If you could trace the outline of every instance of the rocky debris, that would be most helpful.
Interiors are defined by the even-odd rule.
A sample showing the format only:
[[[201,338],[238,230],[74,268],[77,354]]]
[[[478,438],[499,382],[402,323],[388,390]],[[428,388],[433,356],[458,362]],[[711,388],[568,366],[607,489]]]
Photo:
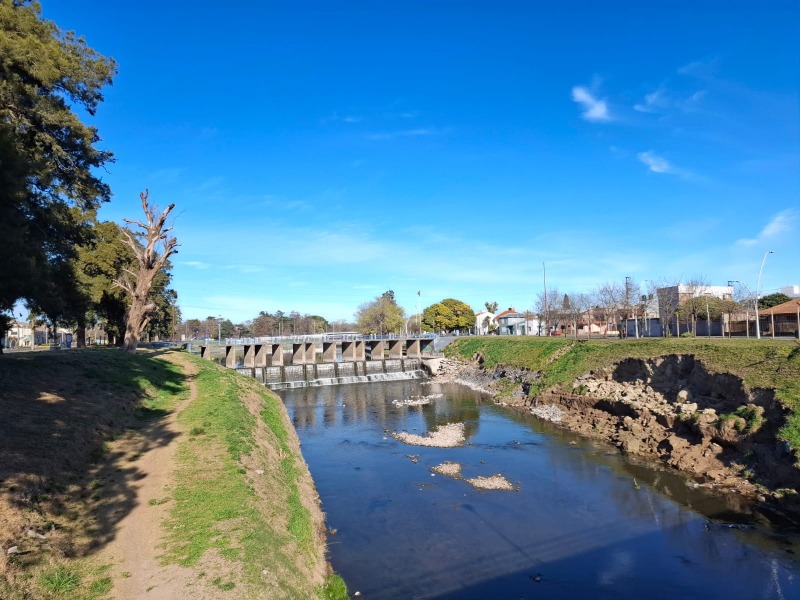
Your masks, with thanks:
[[[396,399],[391,402],[396,406],[420,406],[430,404],[431,400],[442,397],[444,394],[429,394],[431,395],[412,396],[408,398],[401,400]]]
[[[454,383],[458,383],[480,392],[492,394],[491,384],[494,378],[485,376],[480,368],[480,362],[467,363],[456,360],[444,358],[438,358],[436,359],[426,359],[422,362],[431,375],[437,382]]]
[[[557,423],[561,421],[563,412],[558,406],[551,404],[545,405],[538,405],[531,408],[530,411],[533,415],[545,420]]]
[[[452,423],[443,425],[423,436],[404,432],[396,432],[392,433],[392,437],[411,445],[446,448],[460,446],[465,442],[464,423]]]
[[[500,474],[496,474],[491,476],[485,477],[481,476],[465,480],[475,488],[477,489],[494,490],[502,490],[513,491],[515,488],[505,477]]]
[[[461,478],[462,465],[454,462],[447,461],[431,468],[431,471],[441,475],[456,478]]]

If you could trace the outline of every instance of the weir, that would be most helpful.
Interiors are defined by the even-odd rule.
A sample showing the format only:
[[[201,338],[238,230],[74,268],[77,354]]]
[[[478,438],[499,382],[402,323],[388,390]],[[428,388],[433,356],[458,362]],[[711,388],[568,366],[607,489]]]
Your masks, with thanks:
[[[336,363],[299,364],[265,367],[237,367],[236,372],[260,380],[266,387],[276,390],[304,387],[335,385],[368,382],[419,379],[427,378],[427,373],[423,370],[422,359],[409,359],[367,360]]]

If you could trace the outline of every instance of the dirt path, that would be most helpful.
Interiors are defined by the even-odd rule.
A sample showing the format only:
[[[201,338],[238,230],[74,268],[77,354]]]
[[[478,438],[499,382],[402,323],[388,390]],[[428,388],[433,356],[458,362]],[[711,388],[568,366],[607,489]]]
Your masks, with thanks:
[[[203,598],[205,594],[194,570],[173,565],[161,565],[159,559],[163,537],[162,524],[166,518],[169,504],[164,501],[169,497],[178,443],[181,432],[177,423],[177,415],[198,396],[195,381],[196,369],[191,363],[174,353],[173,358],[182,366],[191,392],[164,420],[135,432],[115,442],[114,455],[129,457],[125,459],[118,458],[117,463],[135,457],[138,480],[132,483],[135,495],[134,507],[119,522],[112,540],[102,551],[101,560],[112,564],[113,596],[119,600],[147,598],[158,599]],[[164,444],[156,445],[138,456],[136,449],[142,446],[142,438],[148,438],[157,426],[158,430],[157,438],[167,440]]]

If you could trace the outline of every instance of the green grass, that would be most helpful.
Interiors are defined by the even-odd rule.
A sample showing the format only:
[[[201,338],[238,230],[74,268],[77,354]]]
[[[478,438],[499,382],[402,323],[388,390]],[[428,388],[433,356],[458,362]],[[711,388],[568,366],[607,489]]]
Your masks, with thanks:
[[[251,380],[209,362],[191,357],[199,369],[196,379],[198,397],[178,416],[182,429],[192,435],[180,444],[178,451],[179,464],[167,528],[170,533],[166,551],[166,561],[188,566],[195,565],[212,548],[225,559],[236,562],[243,568],[247,581],[256,589],[263,584],[262,570],[266,568],[273,572],[290,573],[298,567],[286,550],[295,546],[301,554],[312,556],[316,548],[311,515],[301,502],[298,478],[302,473],[303,463],[290,441],[282,404],[278,398]],[[259,481],[271,497],[285,500],[274,523],[268,522],[259,507],[260,497],[241,460],[256,449],[254,435],[258,421],[240,398],[247,392],[259,394],[263,403],[260,416],[274,438],[270,440],[280,461],[278,472],[267,470]],[[295,597],[310,597],[321,592],[312,590],[302,577],[293,575],[280,584]],[[231,590],[234,583],[220,579],[211,581],[220,590]],[[247,593],[237,588],[238,595]]]
[[[44,573],[40,579],[41,586],[52,593],[59,595],[63,595],[76,590],[80,584],[80,578],[76,572],[65,567],[60,567],[54,570]]]
[[[711,373],[731,373],[741,378],[748,389],[767,388],[774,389],[777,397],[790,411],[787,422],[779,432],[780,439],[787,441],[796,452],[800,453],[800,347],[797,342],[747,339],[667,338],[631,340],[593,340],[579,341],[564,339],[530,338],[501,338],[488,336],[457,339],[444,350],[447,355],[470,359],[477,351],[483,354],[487,369],[499,364],[542,372],[542,376],[532,384],[531,391],[533,395],[552,388],[568,389],[578,376],[609,367],[626,358],[648,359],[671,355],[694,355]],[[748,423],[748,428],[760,426],[751,415],[741,414]]]
[[[208,365],[201,365],[201,370],[196,379],[199,397],[185,409],[179,418],[187,431],[202,427],[205,431],[203,438],[192,444],[184,443],[179,447],[179,482],[174,491],[174,501],[169,527],[171,541],[167,555],[168,560],[186,566],[194,565],[209,549],[216,548],[225,554],[238,543],[236,533],[239,526],[224,534],[221,524],[226,521],[242,520],[247,527],[259,525],[252,491],[238,472],[240,457],[251,448],[254,419],[245,406],[239,401],[233,373],[215,369]],[[215,453],[215,445],[224,448],[224,452]],[[211,452],[213,464],[206,464]],[[213,476],[207,476],[213,466]]]
[[[347,600],[349,597],[345,583],[340,576],[334,574],[327,577],[325,583],[319,593],[319,598],[322,600]]]
[[[281,414],[283,408],[279,400],[273,396],[267,396],[262,414],[262,419],[274,434],[278,442],[281,456],[280,467],[284,478],[289,488],[289,495],[287,505],[289,520],[288,528],[300,548],[305,551],[310,551],[313,541],[313,532],[311,518],[307,509],[301,504],[299,489],[297,483],[297,478],[301,471],[288,445],[288,433]]]

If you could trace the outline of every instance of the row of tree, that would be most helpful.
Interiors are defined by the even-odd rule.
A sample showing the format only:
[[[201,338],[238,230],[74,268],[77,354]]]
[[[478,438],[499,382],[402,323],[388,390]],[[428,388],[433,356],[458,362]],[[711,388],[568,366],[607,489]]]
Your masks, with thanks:
[[[132,232],[111,222],[98,221],[97,210],[112,197],[110,188],[99,176],[113,159],[111,151],[101,148],[98,130],[80,120],[77,111],[93,116],[103,99],[102,88],[110,84],[118,68],[114,60],[98,54],[80,37],[41,17],[40,4],[22,0],[0,0],[0,231],[0,338],[9,330],[14,305],[22,300],[34,318],[52,325],[75,327],[78,345],[83,345],[85,328],[97,323],[131,350],[142,331],[160,327],[164,330],[178,319],[175,291],[170,289],[169,257],[177,244],[164,223],[171,208],[160,214],[148,205],[146,193],[141,198],[147,222],[127,221],[142,231]]]
[[[545,328],[553,329],[565,326],[576,332],[580,323],[588,322],[605,324],[611,329],[622,330],[622,322],[628,319],[654,317],[665,319],[663,324],[665,331],[674,323],[685,323],[688,331],[695,332],[697,320],[716,320],[726,315],[744,314],[754,311],[756,297],[746,287],[737,287],[732,298],[719,298],[708,293],[710,286],[703,277],[696,277],[682,284],[691,291],[681,298],[677,293],[679,283],[671,281],[657,282],[648,281],[647,288],[628,278],[623,282],[606,282],[586,293],[563,294],[556,288],[540,292],[537,297],[534,309],[526,311],[531,317],[537,317]],[[772,294],[758,298],[759,309],[764,309],[791,300],[788,296],[781,294]]]
[[[187,339],[261,337],[288,335],[303,335],[347,331],[372,334],[469,331],[476,327],[474,310],[467,304],[457,299],[448,298],[424,308],[420,314],[407,315],[397,303],[393,291],[389,290],[369,301],[360,305],[355,315],[355,322],[328,320],[322,316],[279,311],[261,311],[254,319],[236,324],[228,318],[209,316],[204,319],[189,319],[180,324],[180,332]],[[624,320],[651,314],[658,285],[653,285],[646,292],[633,280],[627,279],[625,284],[613,282],[604,283],[588,293],[563,294],[556,287],[539,293],[535,307],[524,311],[526,318],[540,321],[543,334],[547,323],[551,330],[566,327],[575,332],[582,322],[603,323],[611,330],[619,331]],[[670,307],[671,298],[661,297],[662,311],[685,323],[694,332],[696,320],[715,319],[754,307],[752,297],[746,296],[730,301],[702,294],[702,289],[709,286],[698,279],[686,285],[694,287],[698,294]],[[768,307],[790,299],[780,293],[759,299],[760,308]],[[498,302],[485,302],[487,312],[497,313]]]

